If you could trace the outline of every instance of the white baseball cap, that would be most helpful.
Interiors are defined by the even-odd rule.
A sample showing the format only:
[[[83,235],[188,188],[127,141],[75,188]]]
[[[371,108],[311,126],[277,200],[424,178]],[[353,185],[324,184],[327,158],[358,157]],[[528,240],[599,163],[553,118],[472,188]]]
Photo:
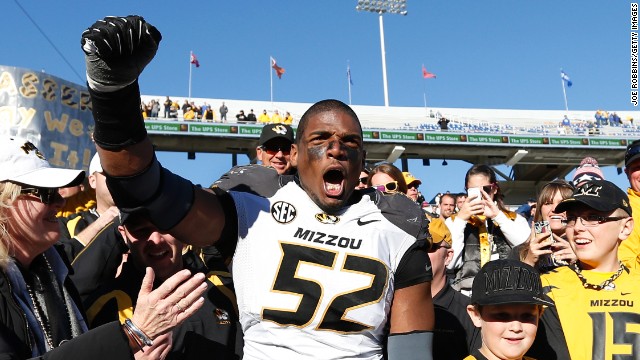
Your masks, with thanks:
[[[26,139],[15,137],[2,136],[0,139],[0,182],[7,181],[37,187],[50,188],[54,188],[74,186],[81,184],[84,179],[85,175],[83,170],[75,170],[69,169],[53,168],[36,146]]]
[[[93,157],[90,163],[89,168],[89,173],[87,174],[91,175],[96,172],[98,172],[102,173],[103,171],[98,153],[96,152]]]

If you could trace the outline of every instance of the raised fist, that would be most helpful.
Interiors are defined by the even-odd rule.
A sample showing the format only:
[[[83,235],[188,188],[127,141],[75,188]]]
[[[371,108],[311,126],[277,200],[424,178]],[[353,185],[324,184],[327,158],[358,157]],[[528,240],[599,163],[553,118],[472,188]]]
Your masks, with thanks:
[[[131,15],[126,17],[116,17],[110,16],[96,22],[83,32],[81,40],[82,48],[85,54],[88,84],[94,90],[108,92],[119,90],[135,81],[155,55],[162,37],[159,31],[140,16]]]

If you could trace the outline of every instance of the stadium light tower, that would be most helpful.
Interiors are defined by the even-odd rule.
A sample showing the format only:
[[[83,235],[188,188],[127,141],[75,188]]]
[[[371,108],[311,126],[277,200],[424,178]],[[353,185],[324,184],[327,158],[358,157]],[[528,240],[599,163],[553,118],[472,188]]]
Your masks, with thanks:
[[[386,58],[384,38],[383,14],[386,13],[392,14],[407,15],[406,6],[406,0],[358,0],[356,8],[357,11],[365,11],[379,13],[380,42],[381,44],[382,69],[383,73],[383,83],[385,107],[389,106],[387,78],[386,63]]]

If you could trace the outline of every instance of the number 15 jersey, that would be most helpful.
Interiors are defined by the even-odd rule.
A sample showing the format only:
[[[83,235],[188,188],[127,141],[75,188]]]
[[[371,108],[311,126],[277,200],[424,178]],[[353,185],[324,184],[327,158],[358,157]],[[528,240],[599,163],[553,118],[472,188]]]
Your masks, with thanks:
[[[233,260],[233,274],[245,343],[243,359],[342,359],[346,358],[382,359],[382,343],[388,332],[389,313],[395,289],[431,280],[430,264],[424,250],[425,241],[417,241],[426,222],[419,208],[408,199],[397,202],[410,207],[403,210],[387,205],[391,198],[373,190],[337,214],[325,214],[295,182],[290,182],[268,198],[240,192],[231,192],[236,207],[238,227],[238,241]],[[423,252],[424,256],[411,256]]]
[[[542,284],[548,296],[554,300],[556,311],[544,311],[542,319],[546,326],[552,329],[560,323],[565,337],[571,359],[599,360],[612,359],[640,359],[640,275],[633,270],[626,270],[613,282],[614,288],[601,290],[585,289],[575,272],[563,265],[542,276]],[[593,284],[600,284],[614,273],[602,273],[583,269],[582,274]]]

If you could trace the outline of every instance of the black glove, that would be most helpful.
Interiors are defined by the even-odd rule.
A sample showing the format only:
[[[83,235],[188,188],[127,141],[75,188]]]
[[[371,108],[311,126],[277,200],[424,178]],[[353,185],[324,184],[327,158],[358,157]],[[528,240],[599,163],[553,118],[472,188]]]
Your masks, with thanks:
[[[131,15],[126,17],[107,17],[98,21],[82,33],[81,44],[85,55],[87,71],[87,79],[90,87],[95,90],[105,92],[119,90],[135,81],[155,55],[162,37],[159,31],[140,16]]]

